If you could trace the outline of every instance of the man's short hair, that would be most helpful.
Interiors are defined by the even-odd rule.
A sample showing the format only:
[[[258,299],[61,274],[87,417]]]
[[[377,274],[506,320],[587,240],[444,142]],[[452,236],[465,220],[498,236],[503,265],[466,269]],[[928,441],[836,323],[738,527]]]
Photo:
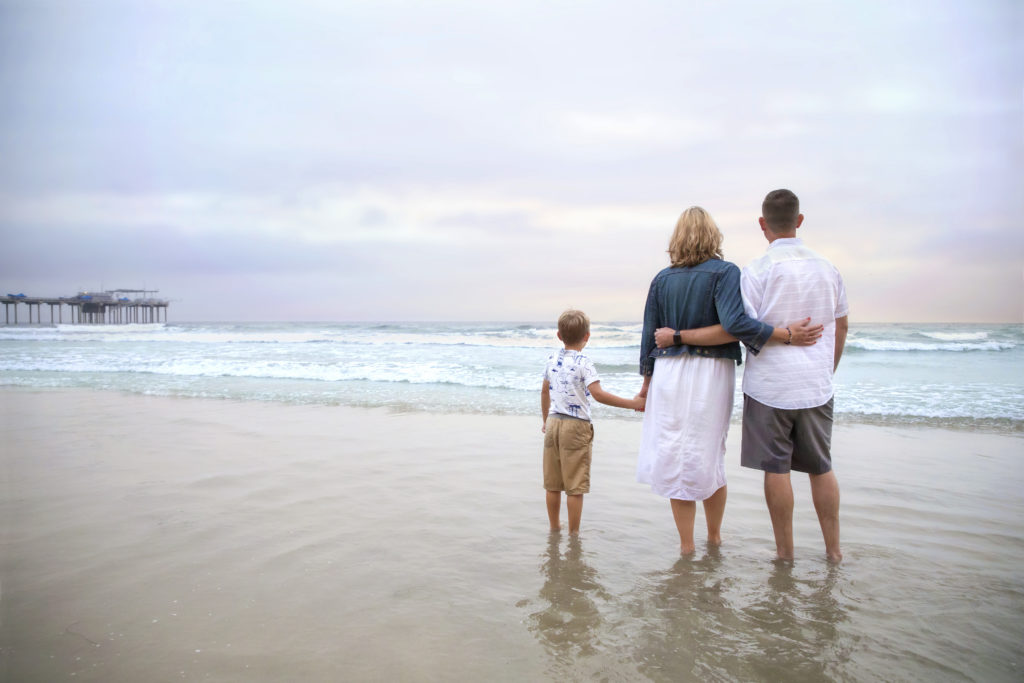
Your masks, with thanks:
[[[590,331],[590,322],[588,317],[584,312],[574,309],[570,309],[563,312],[559,318],[558,323],[558,329],[562,342],[568,345],[574,345],[582,341]]]
[[[779,189],[768,193],[762,204],[762,215],[768,227],[775,232],[785,232],[796,227],[798,217],[800,213],[799,199],[793,192],[787,189]]]

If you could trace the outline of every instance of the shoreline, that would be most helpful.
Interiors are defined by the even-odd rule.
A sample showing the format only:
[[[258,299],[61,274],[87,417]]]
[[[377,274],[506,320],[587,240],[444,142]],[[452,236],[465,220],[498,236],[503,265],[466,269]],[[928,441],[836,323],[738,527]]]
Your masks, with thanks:
[[[276,397],[263,398],[259,397],[240,398],[233,396],[203,396],[138,392],[120,388],[77,387],[54,386],[50,387],[13,384],[0,384],[0,392],[82,392],[111,393],[130,398],[164,398],[172,400],[223,401],[240,404],[252,403],[294,407],[318,407],[334,409],[379,411],[397,415],[411,415],[416,414],[479,417],[533,418],[531,415],[500,408],[493,412],[429,408],[413,403],[400,403],[384,405],[366,405],[296,399],[287,401]],[[1024,437],[1024,422],[1007,418],[940,418],[920,417],[908,418],[904,416],[878,414],[853,416],[840,413],[835,418],[835,429],[871,427],[930,431],[943,430],[958,433],[964,432]],[[640,417],[594,404],[594,423],[609,422],[640,423]],[[742,410],[737,406],[730,421],[731,430],[740,428]]]

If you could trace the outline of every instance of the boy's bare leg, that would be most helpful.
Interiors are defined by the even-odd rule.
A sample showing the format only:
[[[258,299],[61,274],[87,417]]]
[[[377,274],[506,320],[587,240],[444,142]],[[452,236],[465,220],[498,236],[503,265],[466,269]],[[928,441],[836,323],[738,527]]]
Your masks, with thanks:
[[[673,516],[676,524],[680,539],[680,548],[682,553],[686,554],[693,553],[695,549],[693,534],[696,506],[695,501],[690,501],[675,499],[670,499]]]
[[[569,526],[569,533],[574,534],[578,533],[580,528],[583,504],[583,494],[567,494],[566,497]]]
[[[724,516],[727,496],[727,486],[723,486],[710,497],[703,501],[704,512],[706,520],[708,532],[708,543],[712,545],[720,545],[722,541],[721,536],[721,527]]]
[[[838,483],[833,471],[818,475],[810,475],[812,497],[819,520],[826,548],[826,553],[830,562],[837,563],[842,560],[842,553],[840,548],[839,521],[838,517],[840,497]]]
[[[560,512],[561,492],[548,490],[546,493],[546,505],[549,518],[550,528],[553,531],[560,530]]]
[[[771,519],[775,537],[778,557],[784,560],[792,560],[794,556],[792,523],[794,500],[789,473],[782,474],[766,472],[764,482],[765,496]]]

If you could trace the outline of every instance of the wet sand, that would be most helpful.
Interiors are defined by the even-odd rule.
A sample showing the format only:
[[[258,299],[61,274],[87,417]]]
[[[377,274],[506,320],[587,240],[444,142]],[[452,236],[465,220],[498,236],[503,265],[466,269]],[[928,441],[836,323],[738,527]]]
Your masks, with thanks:
[[[681,560],[668,505],[632,479],[640,422],[612,420],[597,423],[593,474],[579,539],[548,534],[541,487],[539,418],[391,413],[381,410],[133,396],[95,391],[0,389],[0,681],[558,680],[606,677],[610,680],[773,680],[1019,680],[1024,666],[1024,440],[1022,436],[945,430],[836,425],[834,451],[842,495],[844,564],[833,568],[825,560],[805,478],[796,477],[796,563],[775,564],[759,474],[738,467],[739,428],[729,434],[729,497],[721,551],[704,549],[698,512],[698,554]]]

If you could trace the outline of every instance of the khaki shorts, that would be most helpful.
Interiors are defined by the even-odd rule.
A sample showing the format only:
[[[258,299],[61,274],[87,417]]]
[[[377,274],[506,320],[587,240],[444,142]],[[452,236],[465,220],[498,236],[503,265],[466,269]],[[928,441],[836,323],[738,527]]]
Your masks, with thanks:
[[[741,466],[781,474],[796,471],[815,475],[828,473],[832,468],[830,448],[833,420],[833,399],[820,406],[804,409],[783,409],[767,406],[744,394],[744,406],[742,427]]]
[[[543,468],[544,488],[550,491],[564,491],[568,494],[573,495],[588,493],[590,486],[590,469],[594,431],[592,423],[588,421],[570,418],[563,418],[551,413],[547,421],[544,439]]]

